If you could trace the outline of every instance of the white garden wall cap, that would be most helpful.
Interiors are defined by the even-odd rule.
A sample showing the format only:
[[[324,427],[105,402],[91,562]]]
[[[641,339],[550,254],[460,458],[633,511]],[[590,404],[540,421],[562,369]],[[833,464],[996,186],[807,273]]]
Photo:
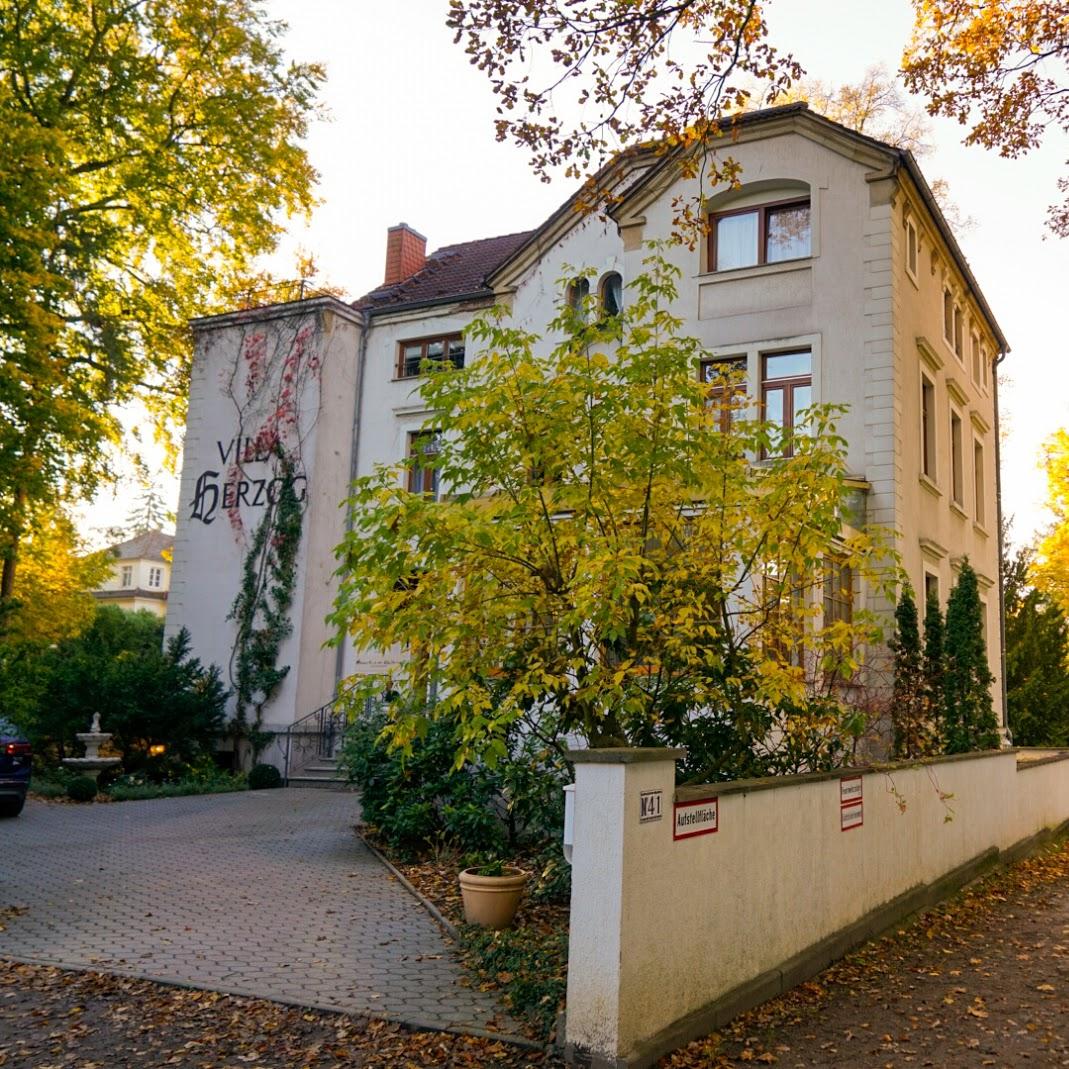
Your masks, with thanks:
[[[605,748],[586,748],[566,751],[565,758],[575,764],[586,763],[623,764],[663,761],[681,761],[687,756],[687,750],[682,748],[643,747],[607,747]]]
[[[999,757],[1019,753],[1014,747],[892,762],[873,763],[857,766],[846,766],[826,771],[755,778],[700,784],[684,784],[676,788],[675,801],[691,801],[715,795],[746,793],[807,785],[815,782],[836,780],[842,777],[896,772],[921,767],[938,765],[983,758]],[[1064,758],[1059,756],[1035,759],[1028,764],[1039,764]],[[1063,756],[1069,759],[1069,750]]]
[[[1048,748],[1016,748],[1018,772],[1069,759],[1069,750],[1052,750]]]

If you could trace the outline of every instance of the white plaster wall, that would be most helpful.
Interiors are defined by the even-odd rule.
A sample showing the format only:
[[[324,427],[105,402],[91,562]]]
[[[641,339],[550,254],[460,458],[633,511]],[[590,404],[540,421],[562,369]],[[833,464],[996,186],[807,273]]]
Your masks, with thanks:
[[[1017,770],[1017,753],[1004,751],[863,776],[864,826],[841,831],[839,780],[791,781],[770,789],[719,791],[719,830],[714,834],[673,841],[673,764],[668,762],[608,766],[577,763],[571,947],[568,998],[568,1041],[623,1057],[659,1031],[837,932],[910,889],[934,881],[993,847],[1004,849],[1069,818],[1069,763],[1064,760]],[[659,823],[639,823],[639,793],[658,786],[664,791],[665,817]],[[615,1003],[616,1023],[604,1019]]]
[[[927,223],[916,192],[907,182],[895,197],[892,231],[895,251],[893,260],[897,332],[897,379],[900,414],[899,457],[901,509],[910,522],[902,524],[898,550],[923,612],[925,573],[936,576],[944,609],[961,559],[967,555],[978,576],[985,605],[988,662],[996,679],[992,689],[996,713],[1004,725],[1001,684],[1001,623],[998,600],[998,533],[997,529],[993,373],[989,368],[986,386],[982,375],[974,378],[970,347],[970,324],[978,333],[989,359],[998,351],[995,338],[935,228]],[[929,379],[935,389],[935,478],[930,480],[922,474],[921,373]],[[963,358],[959,358],[943,333],[943,286],[948,282],[959,296],[968,317]],[[963,508],[951,502],[951,405],[963,422]],[[984,447],[984,520],[979,522],[974,485],[974,439]],[[919,247],[916,277],[907,272],[905,258],[905,225],[908,217],[918,227]]]
[[[236,406],[225,390],[246,334],[263,330],[270,346],[289,344],[297,328],[310,327],[309,349],[322,362],[318,377],[309,380],[300,398],[298,428],[307,495],[291,618],[295,628],[280,650],[278,664],[292,666],[265,715],[265,729],[281,729],[329,699],[333,690],[334,653],[319,647],[328,634],[323,620],[331,598],[329,574],[334,570],[332,551],[345,526],[341,504],[348,481],[355,369],[360,318],[339,302],[327,300],[275,307],[206,321],[198,325],[180,489],[180,497],[166,629],[168,637],[184,626],[190,631],[193,652],[205,662],[219,664],[227,685],[235,625],[227,619],[240,585],[242,565],[250,538],[264,511],[247,502],[240,505],[240,530],[230,523],[221,503],[208,524],[193,516],[197,480],[205,471],[219,472],[221,482],[229,464],[222,454],[238,431]],[[243,464],[249,479],[270,477],[269,462],[253,461]],[[239,396],[244,368],[237,375]]]

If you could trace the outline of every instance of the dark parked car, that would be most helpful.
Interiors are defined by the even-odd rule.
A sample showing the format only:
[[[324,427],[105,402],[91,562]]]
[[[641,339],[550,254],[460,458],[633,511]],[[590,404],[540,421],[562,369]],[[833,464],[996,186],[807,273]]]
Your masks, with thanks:
[[[32,764],[32,747],[14,726],[0,717],[0,817],[15,817],[22,811],[30,780]]]

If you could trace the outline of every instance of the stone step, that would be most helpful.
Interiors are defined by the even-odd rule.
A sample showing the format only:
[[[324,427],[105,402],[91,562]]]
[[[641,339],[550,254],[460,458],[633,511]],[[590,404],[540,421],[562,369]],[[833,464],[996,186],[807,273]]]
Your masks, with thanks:
[[[346,791],[352,789],[345,779],[339,777],[331,777],[301,774],[291,775],[288,780],[288,786],[293,787]]]

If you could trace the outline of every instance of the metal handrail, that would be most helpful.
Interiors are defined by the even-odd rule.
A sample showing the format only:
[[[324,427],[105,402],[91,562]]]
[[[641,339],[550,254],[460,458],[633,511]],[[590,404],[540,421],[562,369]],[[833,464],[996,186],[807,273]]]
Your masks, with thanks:
[[[335,756],[338,744],[343,736],[343,713],[337,710],[340,698],[336,697],[293,723],[285,731],[286,741],[283,776],[283,782],[288,786],[292,762],[293,736],[312,737],[316,739],[315,756],[322,758],[331,758]]]

